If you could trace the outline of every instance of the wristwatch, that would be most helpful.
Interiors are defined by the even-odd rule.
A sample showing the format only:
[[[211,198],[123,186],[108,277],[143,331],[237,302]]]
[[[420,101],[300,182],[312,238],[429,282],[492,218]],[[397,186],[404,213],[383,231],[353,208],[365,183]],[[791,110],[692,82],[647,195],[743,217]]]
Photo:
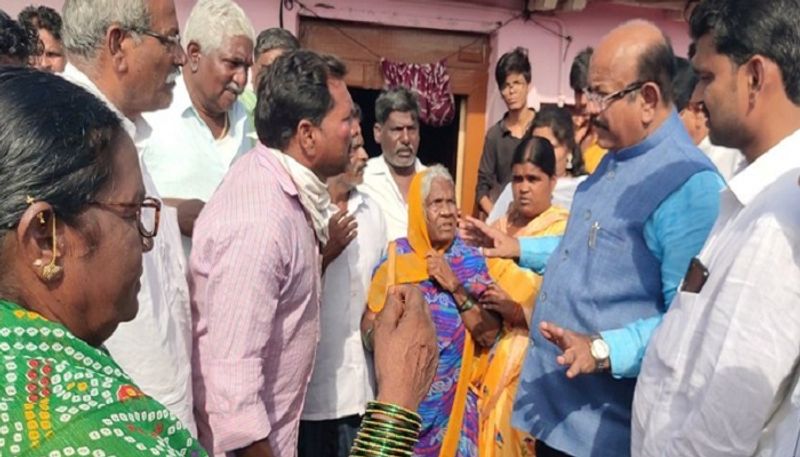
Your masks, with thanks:
[[[600,335],[593,335],[591,338],[591,356],[595,359],[596,367],[596,371],[600,372],[609,371],[610,367],[610,349],[608,345]]]

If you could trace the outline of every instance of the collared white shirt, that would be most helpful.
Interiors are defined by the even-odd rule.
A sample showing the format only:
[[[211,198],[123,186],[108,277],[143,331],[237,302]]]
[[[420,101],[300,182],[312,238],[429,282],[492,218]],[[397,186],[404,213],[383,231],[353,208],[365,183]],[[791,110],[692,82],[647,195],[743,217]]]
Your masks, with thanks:
[[[764,456],[788,457],[794,455],[800,428],[800,394],[796,390],[800,351],[800,162],[800,130],[788,137],[735,176],[721,193],[720,215],[699,257],[710,273],[699,293],[679,292],[650,342],[637,383],[633,407],[632,432],[632,455],[669,457]]]
[[[709,137],[707,136],[697,145],[702,152],[708,156],[726,182],[729,182],[738,171],[746,166],[746,161],[742,153],[738,150],[712,144]]]
[[[364,183],[359,186],[359,190],[373,198],[378,204],[383,212],[387,229],[387,239],[390,241],[407,236],[408,220],[408,209],[407,204],[396,183],[382,155],[368,160],[364,173]],[[427,168],[416,158],[414,171],[419,172]]]
[[[251,149],[255,144],[251,136],[252,128],[247,121],[247,111],[238,99],[228,112],[229,128],[226,137],[215,139],[193,105],[183,77],[176,79],[172,104],[167,109],[144,114],[145,119],[154,129],[142,156],[161,195],[166,198],[195,199],[207,202],[224,177],[234,160]],[[191,238],[183,237],[184,248],[187,258],[191,245]]]
[[[104,344],[113,358],[143,391],[161,403],[180,419],[183,424],[196,435],[196,427],[193,414],[193,399],[191,383],[191,316],[188,287],[185,275],[186,267],[177,220],[177,211],[163,204],[161,213],[158,234],[155,238],[153,249],[143,255],[143,270],[140,290],[138,294],[139,310],[134,320],[120,324],[114,333]],[[91,80],[70,63],[61,76],[94,94],[119,116],[127,133],[133,138],[140,155],[150,133],[150,126],[142,119],[137,119],[135,124],[127,118],[105,97]],[[145,188],[148,195],[158,199],[159,195],[147,168],[139,156]]]
[[[236,158],[248,151],[254,146],[252,139],[247,136],[251,131],[247,123],[247,114],[243,105],[237,100],[228,113],[230,126],[225,137],[218,140],[213,137],[210,130],[198,113],[191,100],[183,77],[177,79],[172,103],[167,109],[143,115],[149,124],[153,126],[153,131],[143,157],[161,194],[168,198],[197,199],[207,202]]]
[[[320,312],[320,340],[318,345],[315,366],[308,388],[302,419],[315,421],[337,419],[358,414],[364,414],[366,403],[374,398],[372,367],[362,345],[360,325],[373,272],[386,249],[385,222],[381,209],[373,199],[357,190],[353,190],[348,201],[348,214],[354,215],[358,225],[358,235],[335,260],[329,264],[323,276],[323,288]]]

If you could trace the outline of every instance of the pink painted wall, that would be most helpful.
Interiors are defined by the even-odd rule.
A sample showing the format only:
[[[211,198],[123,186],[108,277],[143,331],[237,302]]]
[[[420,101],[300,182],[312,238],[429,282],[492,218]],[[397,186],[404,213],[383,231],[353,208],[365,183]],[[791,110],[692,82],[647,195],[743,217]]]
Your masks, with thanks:
[[[560,13],[552,17],[536,16],[537,20],[548,28],[573,37],[570,47],[557,37],[532,22],[514,21],[492,35],[492,63],[502,54],[517,46],[529,48],[533,69],[533,81],[541,101],[551,103],[562,101],[572,103],[572,94],[568,84],[569,67],[575,54],[585,47],[596,44],[602,36],[615,26],[628,19],[643,18],[657,23],[670,37],[678,55],[685,55],[689,44],[686,25],[660,10],[591,2],[585,11]],[[415,0],[306,0],[307,5],[321,16],[326,18],[407,27],[426,28],[472,32],[487,32],[512,16],[513,12],[501,9],[445,1]],[[256,30],[279,25],[279,0],[237,0],[243,9],[248,12]],[[492,64],[487,92],[487,124],[495,122],[505,111],[494,81]],[[299,14],[309,15],[296,2],[293,11],[284,11],[284,27],[296,33],[299,25]],[[27,0],[0,0],[0,8],[14,15],[31,1]],[[180,24],[184,23],[195,0],[175,0]],[[44,4],[59,9],[64,0],[37,0],[36,4]]]

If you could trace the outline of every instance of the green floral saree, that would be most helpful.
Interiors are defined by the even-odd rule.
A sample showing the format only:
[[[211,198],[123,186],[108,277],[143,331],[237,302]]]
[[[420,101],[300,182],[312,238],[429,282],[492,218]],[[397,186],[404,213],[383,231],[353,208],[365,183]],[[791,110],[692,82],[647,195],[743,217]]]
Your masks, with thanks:
[[[206,456],[205,452],[187,429],[163,406],[143,393],[102,348],[95,348],[72,335],[64,326],[47,320],[14,304],[0,300],[0,456],[51,457],[88,456],[92,457],[157,456]]]

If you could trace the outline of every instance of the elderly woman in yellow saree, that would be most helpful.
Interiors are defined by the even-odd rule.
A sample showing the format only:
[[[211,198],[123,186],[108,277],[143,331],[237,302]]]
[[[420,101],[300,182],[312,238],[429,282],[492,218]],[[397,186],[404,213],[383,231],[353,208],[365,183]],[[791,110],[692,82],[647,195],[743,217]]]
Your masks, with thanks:
[[[490,290],[483,299],[484,309],[495,311],[503,317],[504,329],[500,338],[489,354],[484,355],[483,363],[488,365],[483,382],[479,406],[481,414],[480,457],[526,457],[535,455],[533,437],[512,427],[511,420],[513,405],[522,364],[529,340],[529,324],[533,308]],[[517,237],[562,235],[566,227],[568,212],[564,209],[551,204],[552,195],[556,182],[556,160],[552,144],[545,138],[535,136],[524,139],[515,152],[512,162],[512,187],[514,199],[507,214],[495,223],[494,227],[509,235]],[[541,277],[537,275],[533,284],[537,294],[541,283]]]
[[[507,261],[487,261],[478,249],[467,245],[457,234],[457,212],[453,179],[445,168],[437,165],[417,174],[412,182],[408,196],[409,214],[408,236],[391,242],[386,257],[375,272],[369,295],[369,309],[365,314],[362,330],[368,336],[371,328],[371,317],[382,308],[388,288],[394,284],[416,284],[423,293],[436,327],[439,363],[433,384],[418,410],[422,418],[422,430],[413,455],[428,457],[478,457],[479,416],[478,412],[479,382],[482,375],[479,362],[480,353],[493,345],[500,330],[500,321],[496,314],[485,310],[480,302],[489,290],[508,290],[515,300],[528,303],[533,300],[532,274]]]

